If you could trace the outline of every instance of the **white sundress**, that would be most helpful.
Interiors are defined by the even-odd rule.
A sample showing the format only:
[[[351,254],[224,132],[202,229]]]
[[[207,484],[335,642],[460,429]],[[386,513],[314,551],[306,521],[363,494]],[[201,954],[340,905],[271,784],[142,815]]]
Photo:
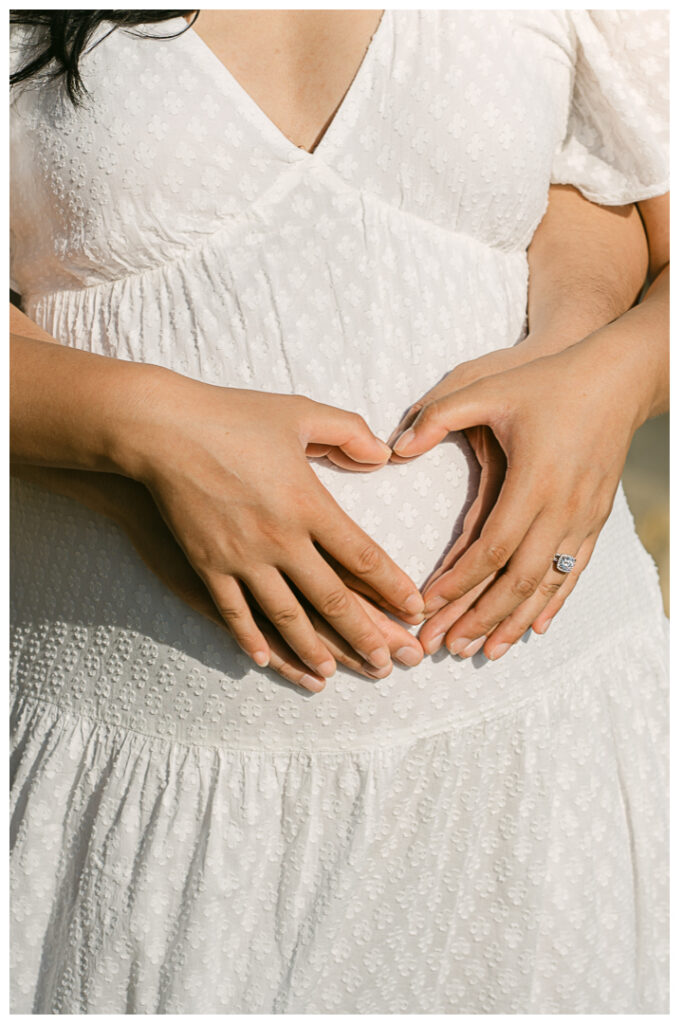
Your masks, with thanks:
[[[310,695],[255,667],[223,630],[191,610],[147,569],[120,528],[74,501],[12,481],[12,719],[11,1000],[14,1013],[667,1013],[667,630],[654,563],[639,542],[621,487],[588,569],[545,637],[529,633],[498,663],[439,654],[374,682],[341,668],[320,695]],[[89,104],[75,111],[58,86],[33,81],[11,92],[11,274],[29,316],[66,345],[123,359],[160,364],[216,385],[300,394],[361,413],[380,436],[388,436],[404,410],[457,363],[520,341],[526,332],[527,247],[546,207],[550,182],[572,183],[596,203],[624,204],[667,192],[667,14],[660,11],[484,11],[386,10],[347,94],[313,155],[290,143],[191,28],[175,38],[145,38],[117,28],[82,57]],[[315,470],[336,499],[420,585],[448,549],[477,488],[478,466],[460,433],[412,463],[354,475],[316,461]],[[12,66],[21,66],[31,39],[28,29],[12,29]],[[145,29],[157,37],[187,28],[179,17]]]

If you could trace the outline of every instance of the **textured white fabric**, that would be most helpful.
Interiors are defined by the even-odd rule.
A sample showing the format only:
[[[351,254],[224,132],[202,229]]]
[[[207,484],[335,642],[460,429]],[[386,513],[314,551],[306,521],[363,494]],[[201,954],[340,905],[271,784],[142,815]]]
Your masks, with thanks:
[[[68,500],[15,481],[12,486],[13,700],[12,1006],[15,1013],[365,1012],[667,1012],[667,631],[654,564],[639,543],[621,487],[589,568],[545,637],[528,634],[500,663],[438,655],[375,683],[342,670],[314,697],[253,666],[222,630],[185,607],[143,566],[120,528]],[[36,83],[15,90],[12,107],[11,276],[30,316],[67,345],[130,360],[155,362],[215,384],[297,393],[359,412],[386,437],[405,408],[458,362],[514,343],[526,334],[527,246],[545,209],[550,181],[572,181],[596,201],[624,203],[667,191],[665,19],[663,12],[491,12],[390,10],[385,13],[350,89],[314,155],[289,143],[191,29],[176,39],[143,39],[117,29],[86,55],[82,66],[92,102],[75,112],[57,87]],[[420,459],[370,475],[347,474],[319,461],[315,470],[342,506],[421,584],[449,546],[477,489],[477,464],[460,434]],[[21,64],[30,34],[14,31],[12,60]],[[148,30],[159,35],[186,27],[180,17]]]

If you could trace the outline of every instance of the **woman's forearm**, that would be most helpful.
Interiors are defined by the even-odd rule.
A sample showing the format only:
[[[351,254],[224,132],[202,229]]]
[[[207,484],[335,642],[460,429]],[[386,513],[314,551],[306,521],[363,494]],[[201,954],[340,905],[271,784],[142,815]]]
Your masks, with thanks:
[[[609,381],[611,367],[613,380],[612,386],[613,400],[622,405],[628,403],[633,409],[635,429],[650,418],[666,412],[669,406],[669,268],[668,263],[658,274],[641,302],[613,322],[594,332],[581,343],[593,351]]]
[[[648,268],[648,242],[638,211],[635,206],[614,207],[600,206],[590,202],[571,186],[551,186],[546,213],[529,246],[528,338],[521,344],[528,349],[534,348],[537,354],[549,354],[577,341],[625,313],[635,302],[642,288]]]
[[[74,349],[58,344],[24,315],[12,307],[10,346],[11,356],[10,387],[10,453],[12,462],[134,475],[136,442],[148,398],[158,385],[159,376],[168,372],[159,367],[118,360]]]

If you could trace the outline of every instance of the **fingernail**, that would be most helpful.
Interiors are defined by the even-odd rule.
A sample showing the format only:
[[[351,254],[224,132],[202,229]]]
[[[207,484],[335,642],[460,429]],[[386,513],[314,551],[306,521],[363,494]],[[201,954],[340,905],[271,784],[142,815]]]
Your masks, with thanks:
[[[419,594],[412,594],[404,603],[404,608],[409,614],[414,615],[421,613],[424,609],[424,600]]]
[[[252,657],[254,661],[257,665],[261,667],[265,667],[269,664],[270,658],[269,654],[263,651],[258,651],[253,653]]]
[[[411,428],[401,434],[393,446],[393,451],[400,455],[402,451],[410,446],[416,437],[415,431]]]
[[[545,633],[549,627],[552,621],[552,619],[548,619],[540,628],[537,632],[541,635]]]
[[[460,637],[451,642],[447,645],[450,652],[452,655],[463,654],[467,647],[477,642],[468,637]]]
[[[490,660],[495,660],[503,655],[510,649],[511,645],[510,643],[503,643],[498,645],[493,648],[489,657]]]
[[[434,596],[425,603],[424,611],[425,615],[430,615],[434,613],[447,605],[448,603],[447,599],[440,596]]]
[[[366,662],[362,669],[369,675],[377,679],[381,679],[385,678],[391,674],[393,670],[393,666],[391,662],[379,668],[376,668]]]
[[[325,662],[321,663],[317,666],[319,673],[323,676],[327,678],[331,677],[335,673],[336,669],[336,663],[332,660],[326,660]]]
[[[483,646],[487,638],[485,635],[469,643],[459,652],[461,657],[467,658],[472,656],[478,652]]]
[[[425,647],[426,653],[431,654],[435,653],[440,647],[443,641],[445,635],[445,631],[436,636],[430,641],[428,641]]]
[[[393,450],[389,445],[377,438],[377,443],[380,445],[384,452],[387,457],[391,455]]]
[[[313,692],[321,692],[325,687],[325,682],[310,675],[306,674],[301,677],[300,684]]]
[[[367,660],[370,664],[377,668],[383,668],[391,659],[386,649],[382,648],[378,648],[369,653]]]
[[[398,649],[396,653],[396,658],[405,665],[408,666],[413,667],[420,663],[422,656],[421,652],[412,647],[405,646]]]

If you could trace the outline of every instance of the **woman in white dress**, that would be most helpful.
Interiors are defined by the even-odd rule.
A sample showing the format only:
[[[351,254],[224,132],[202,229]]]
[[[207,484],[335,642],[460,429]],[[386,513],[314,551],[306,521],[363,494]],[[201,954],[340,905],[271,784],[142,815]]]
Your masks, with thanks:
[[[158,12],[142,38],[103,18],[77,63],[88,96],[78,105],[51,72],[55,54],[74,61],[49,12],[22,12],[12,30],[12,70],[39,62],[12,90],[12,286],[22,297],[12,340],[13,749],[12,1010],[37,1013],[394,1012],[666,1012],[666,741],[667,631],[653,563],[638,541],[618,478],[634,429],[665,406],[666,273],[659,227],[667,186],[665,16],[660,12],[386,12],[201,12]],[[284,53],[262,40],[289,27],[290,79],[277,64],[248,83],[253,54]],[[635,202],[650,234],[651,287],[632,310],[644,273]],[[309,56],[306,103],[296,106],[294,42]],[[311,17],[328,31],[311,42]]]

